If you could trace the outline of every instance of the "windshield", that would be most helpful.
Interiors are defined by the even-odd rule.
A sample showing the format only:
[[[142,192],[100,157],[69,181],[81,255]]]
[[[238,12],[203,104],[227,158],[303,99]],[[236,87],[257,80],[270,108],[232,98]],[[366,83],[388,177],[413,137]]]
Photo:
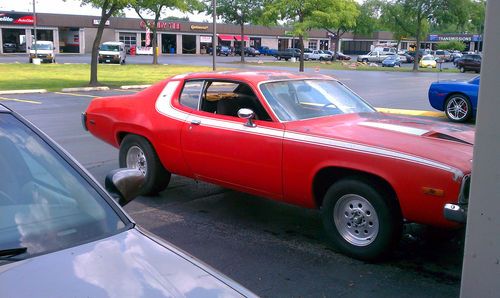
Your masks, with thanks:
[[[23,253],[9,256],[0,256],[0,263],[24,258],[70,247],[112,235],[125,228],[125,224],[111,207],[83,177],[54,150],[37,135],[13,116],[9,114],[0,114],[0,252],[11,248]]]
[[[34,44],[32,45],[32,49],[35,50],[53,50],[53,45],[51,44],[37,43],[36,45]]]
[[[103,51],[108,51],[119,52],[119,46],[117,45],[109,45],[103,44],[102,46],[101,44],[100,50]]]
[[[423,60],[434,60],[433,57],[429,56],[425,56],[424,55]]]
[[[260,87],[262,92],[270,106],[281,121],[290,121],[307,119],[342,114],[369,112],[376,112],[372,107],[342,84],[334,80],[329,80],[308,79],[304,80],[294,80],[264,83]]]

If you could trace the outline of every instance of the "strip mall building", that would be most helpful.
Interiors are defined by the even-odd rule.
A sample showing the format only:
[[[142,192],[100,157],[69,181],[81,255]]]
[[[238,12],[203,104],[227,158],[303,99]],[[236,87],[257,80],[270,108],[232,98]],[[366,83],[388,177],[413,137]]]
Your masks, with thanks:
[[[37,40],[44,40],[53,41],[56,51],[60,53],[90,53],[99,22],[99,17],[91,16],[37,13]],[[160,21],[157,34],[158,46],[161,54],[204,54],[212,42],[212,27],[209,23],[168,21]],[[0,12],[0,45],[0,53],[15,52],[22,53],[30,50],[26,46],[32,44],[33,28],[33,17],[30,13],[16,12]],[[147,37],[146,26],[140,18],[115,18],[108,20],[101,41],[119,41],[124,42],[127,48],[135,47],[147,53],[151,49],[146,46]],[[249,25],[245,27],[244,45],[259,48],[263,46],[281,50],[291,47],[297,47],[298,39],[290,35],[290,31],[283,27],[269,27]],[[344,34],[340,41],[340,47],[345,54],[359,54],[368,52],[374,45],[397,44],[391,32],[375,32],[369,36],[360,36],[349,33]],[[444,41],[457,40],[465,42],[469,50],[477,49],[480,39],[478,35],[457,34],[449,35],[429,35],[428,39],[421,44],[423,48],[435,48],[437,43]],[[239,26],[227,24],[217,24],[218,41],[219,45],[237,46],[241,39]],[[329,49],[333,48],[331,35],[325,30],[310,30],[304,46],[313,49]],[[412,40],[403,40],[397,47],[407,49],[416,42]]]

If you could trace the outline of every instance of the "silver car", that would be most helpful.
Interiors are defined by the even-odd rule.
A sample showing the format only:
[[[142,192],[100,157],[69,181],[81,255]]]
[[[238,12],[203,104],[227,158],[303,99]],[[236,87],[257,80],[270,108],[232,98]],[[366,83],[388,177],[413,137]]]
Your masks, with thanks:
[[[172,245],[150,234],[139,227],[124,212],[115,200],[124,205],[135,197],[144,180],[139,170],[125,169],[112,171],[106,178],[106,191],[73,159],[45,135],[15,113],[0,104],[0,293],[0,297],[255,297],[248,290]]]

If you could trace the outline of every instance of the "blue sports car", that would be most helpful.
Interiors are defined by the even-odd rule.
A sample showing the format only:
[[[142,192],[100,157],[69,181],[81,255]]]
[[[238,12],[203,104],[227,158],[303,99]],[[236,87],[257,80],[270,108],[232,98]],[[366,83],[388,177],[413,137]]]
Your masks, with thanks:
[[[480,77],[478,76],[468,81],[445,81],[435,82],[431,84],[428,94],[430,103],[432,107],[438,110],[444,111],[447,117],[454,122],[465,122],[472,118],[476,115]]]

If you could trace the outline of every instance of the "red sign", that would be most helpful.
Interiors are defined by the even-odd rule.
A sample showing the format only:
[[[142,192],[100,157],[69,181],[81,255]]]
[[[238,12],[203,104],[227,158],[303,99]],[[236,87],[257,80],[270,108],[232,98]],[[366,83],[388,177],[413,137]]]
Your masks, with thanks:
[[[169,22],[159,21],[157,25],[157,29],[161,29],[166,30],[168,29],[173,30],[180,30],[180,23],[174,22]],[[146,28],[146,23],[143,21],[140,22],[140,27],[142,28]],[[151,28],[154,26],[154,22],[150,21],[148,21],[149,26],[147,26]]]
[[[34,24],[34,19],[33,15],[28,15],[16,13],[0,13],[0,23],[9,23],[13,24],[30,25]]]

